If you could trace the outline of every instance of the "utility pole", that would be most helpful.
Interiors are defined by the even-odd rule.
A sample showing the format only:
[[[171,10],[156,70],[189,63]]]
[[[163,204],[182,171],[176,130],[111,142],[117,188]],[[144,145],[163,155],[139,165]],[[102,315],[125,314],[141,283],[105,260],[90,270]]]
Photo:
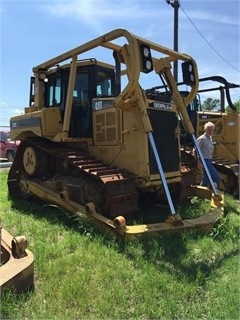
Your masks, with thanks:
[[[179,0],[166,0],[167,3],[171,5],[174,9],[174,42],[173,47],[175,51],[178,51],[178,11],[180,4],[179,5]],[[178,81],[178,62],[176,61],[174,61],[174,78],[177,83]]]

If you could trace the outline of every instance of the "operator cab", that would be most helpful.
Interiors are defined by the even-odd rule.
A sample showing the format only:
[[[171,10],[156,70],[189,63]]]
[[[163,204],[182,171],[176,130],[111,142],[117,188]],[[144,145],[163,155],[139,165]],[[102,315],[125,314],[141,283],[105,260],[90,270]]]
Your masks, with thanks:
[[[88,138],[93,136],[92,123],[92,98],[104,98],[113,97],[115,93],[115,74],[113,66],[98,62],[94,59],[89,60],[79,61],[78,63],[73,94],[72,105],[72,109],[70,118],[69,137],[86,137]],[[56,107],[61,109],[62,124],[68,108],[66,104],[68,87],[70,79],[70,64],[53,69],[49,74],[48,72],[47,81],[44,81],[43,93],[44,97],[44,108]],[[30,106],[32,101],[30,99]]]
[[[114,70],[95,64],[78,66],[76,75],[75,84],[73,92],[73,97],[71,118],[69,132],[69,137],[92,137],[92,104],[91,102],[93,98],[102,97],[114,97],[114,76],[115,78]],[[45,95],[44,99],[45,107],[52,106],[61,107],[63,118],[65,113],[66,105],[67,92],[69,80],[70,68],[67,68],[53,74],[49,77],[49,81],[45,89]]]

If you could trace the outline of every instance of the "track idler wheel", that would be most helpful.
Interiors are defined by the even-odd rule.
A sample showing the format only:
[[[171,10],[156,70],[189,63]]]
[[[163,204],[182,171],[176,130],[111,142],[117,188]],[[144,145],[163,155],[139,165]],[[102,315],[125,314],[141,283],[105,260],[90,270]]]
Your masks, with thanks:
[[[23,153],[23,167],[25,171],[29,176],[36,177],[41,177],[45,175],[46,169],[46,163],[47,163],[45,154],[39,150],[31,146],[27,146]]]

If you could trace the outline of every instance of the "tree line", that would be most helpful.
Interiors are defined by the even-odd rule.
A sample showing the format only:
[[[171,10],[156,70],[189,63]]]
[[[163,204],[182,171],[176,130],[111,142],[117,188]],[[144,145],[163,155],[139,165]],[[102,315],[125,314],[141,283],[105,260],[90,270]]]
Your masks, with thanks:
[[[215,111],[220,110],[220,99],[207,98],[207,99],[203,101],[202,105],[202,109],[210,111],[211,110]],[[233,104],[236,108],[237,112],[240,113],[240,98],[235,102]],[[232,110],[228,105],[226,108],[226,111],[230,111]]]

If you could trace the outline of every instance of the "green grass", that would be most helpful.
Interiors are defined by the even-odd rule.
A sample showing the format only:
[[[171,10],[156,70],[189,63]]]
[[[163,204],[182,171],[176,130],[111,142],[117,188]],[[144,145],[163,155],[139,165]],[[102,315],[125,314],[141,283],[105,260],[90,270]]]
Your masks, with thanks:
[[[239,319],[240,312],[239,287],[239,205],[230,196],[226,196],[225,217],[221,223],[206,236],[195,232],[188,233],[145,241],[135,240],[124,245],[111,237],[99,234],[83,220],[70,219],[66,214],[55,207],[42,207],[40,203],[19,202],[18,208],[12,206],[7,193],[7,172],[2,171],[0,175],[1,191],[0,195],[1,207],[0,216],[3,226],[13,235],[25,235],[29,242],[29,249],[34,253],[35,261],[34,290],[23,294],[6,293],[1,302],[0,319],[57,319],[202,319]],[[206,204],[200,203],[196,210],[201,212]],[[194,212],[195,204],[190,207],[181,209]]]

